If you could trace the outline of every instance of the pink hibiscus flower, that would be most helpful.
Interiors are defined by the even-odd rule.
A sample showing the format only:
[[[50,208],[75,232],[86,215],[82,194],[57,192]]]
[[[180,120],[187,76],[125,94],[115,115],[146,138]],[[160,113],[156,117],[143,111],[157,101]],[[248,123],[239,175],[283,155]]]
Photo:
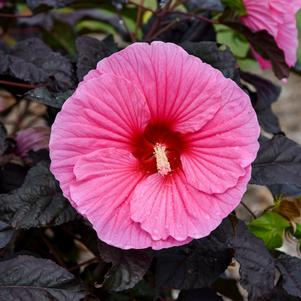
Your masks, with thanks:
[[[199,59],[186,53],[181,47],[170,43],[154,42],[150,45],[145,43],[135,43],[123,50],[99,62],[96,70],[90,71],[73,95],[66,101],[53,126],[50,141],[51,170],[59,181],[64,194],[76,209],[90,221],[102,241],[121,248],[148,248],[159,249],[184,244],[195,238],[207,236],[240,202],[250,178],[251,162],[255,159],[258,147],[259,126],[248,96],[231,80],[224,78],[221,72],[204,63]]]
[[[295,65],[297,59],[298,39],[298,34],[295,14],[301,7],[301,0],[243,0],[247,12],[246,16],[241,17],[241,22],[254,31],[266,30],[274,37],[278,47],[284,51],[285,59],[288,66],[291,67]],[[256,58],[263,69],[270,69],[272,64],[257,53],[253,51]]]

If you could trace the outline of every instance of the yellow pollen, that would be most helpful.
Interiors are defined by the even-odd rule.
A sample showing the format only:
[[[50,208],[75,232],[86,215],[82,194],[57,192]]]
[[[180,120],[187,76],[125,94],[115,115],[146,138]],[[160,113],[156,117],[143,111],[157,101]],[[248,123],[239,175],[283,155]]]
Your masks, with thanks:
[[[157,172],[163,176],[167,175],[171,170],[170,164],[167,157],[166,152],[166,146],[165,146],[161,144],[157,143],[154,148],[154,155],[156,159]]]

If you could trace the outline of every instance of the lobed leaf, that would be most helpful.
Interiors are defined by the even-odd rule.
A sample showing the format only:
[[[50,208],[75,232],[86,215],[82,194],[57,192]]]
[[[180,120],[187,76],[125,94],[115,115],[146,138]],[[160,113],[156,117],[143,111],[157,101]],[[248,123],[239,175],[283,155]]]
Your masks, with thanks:
[[[288,185],[301,185],[301,146],[295,142],[284,136],[280,135],[276,135],[271,140],[264,137],[260,137],[260,148],[256,159],[253,164],[251,183],[261,185],[285,184]]]
[[[112,267],[105,276],[104,286],[110,290],[116,291],[120,291],[132,288],[141,280],[148,269],[151,263],[152,259],[152,253],[149,249],[141,250],[123,250],[106,244],[106,243],[99,241],[98,247],[100,255],[103,260],[108,263],[112,263]]]
[[[58,225],[75,219],[77,215],[75,211],[67,200],[63,196],[58,184],[52,175],[49,170],[48,164],[44,162],[40,162],[35,166],[30,169],[22,186],[6,194],[0,194],[0,220],[3,222],[8,224],[15,229],[28,229],[32,227],[37,227]]]
[[[7,148],[6,137],[6,130],[2,123],[0,123],[0,157],[5,152]]]
[[[208,237],[201,239],[192,241],[191,243],[185,246],[161,250],[156,253],[156,286],[158,287],[184,289],[196,289],[205,287],[211,285],[227,268],[231,261],[232,256],[228,245],[221,241],[219,237],[220,227]]]
[[[65,57],[59,53],[52,51],[43,41],[38,38],[31,38],[19,42],[6,53],[0,51],[0,71],[1,75],[8,75],[23,81],[36,84],[43,84],[45,85],[54,91],[64,91],[73,88],[75,83],[73,69],[71,62]]]
[[[282,275],[282,284],[283,288],[287,291],[287,293],[293,296],[301,298],[301,261],[299,258],[286,255],[283,254],[277,259],[276,264]]]
[[[151,17],[148,23],[145,25],[144,30],[145,37],[147,37],[154,23],[161,20],[162,24],[171,24],[169,29],[162,32],[155,36],[150,36],[148,40],[158,40],[166,42],[172,42],[178,44],[188,41],[198,42],[201,41],[216,41],[216,34],[212,25],[208,22],[204,22],[196,18],[187,18],[187,16],[180,12],[175,12],[168,14],[161,19],[155,16]],[[200,17],[210,18],[210,13],[207,11],[196,14]]]
[[[281,79],[288,78],[289,74],[289,67],[286,63],[284,54],[283,50],[279,48],[275,40],[272,35],[270,35],[267,31],[263,30],[254,32],[247,27],[240,23],[235,21],[223,20],[222,19],[222,23],[228,26],[244,36],[248,40],[252,47],[260,53],[271,62],[273,70],[277,78]]]
[[[53,92],[48,89],[44,87],[39,87],[29,91],[25,94],[25,98],[31,101],[36,101],[45,105],[56,108],[61,108],[65,101],[73,94],[73,90],[67,90],[63,92]]]
[[[279,123],[278,119],[272,110],[271,105],[276,102],[279,97],[281,92],[281,88],[273,84],[272,82],[257,75],[245,72],[241,72],[240,75],[243,80],[250,84],[255,88],[257,93],[254,93],[254,101],[253,105],[255,110],[257,114],[258,120],[262,128],[266,131],[271,133],[276,134],[282,133]]]
[[[196,43],[192,42],[186,42],[181,45],[188,53],[200,58],[204,62],[209,64],[215,68],[220,70],[224,75],[226,77],[232,79],[238,83],[240,82],[239,75],[239,69],[235,58],[228,46],[218,44],[215,42],[200,42]]]
[[[184,4],[190,12],[191,11],[209,10],[218,11],[223,11],[224,9],[224,5],[223,5],[221,0],[187,0],[189,1],[185,1]]]
[[[41,11],[42,10],[53,8],[61,8],[71,4],[76,1],[74,0],[26,0],[26,2],[29,8],[34,11],[37,12]]]
[[[265,247],[262,241],[249,232],[246,226],[243,222],[239,221],[234,230],[234,238],[228,242],[235,251],[234,257],[240,264],[240,274],[241,278],[240,281],[242,285],[248,292],[249,300],[255,300],[260,297],[271,292],[274,286],[275,266],[274,259]]]
[[[10,241],[12,239],[14,232],[14,230],[7,224],[0,221],[0,249],[4,248]]]
[[[101,41],[91,37],[85,36],[81,36],[76,39],[76,48],[78,53],[77,68],[77,77],[80,82],[83,78],[90,70],[95,68],[98,62],[102,59],[112,54],[118,50],[118,49],[112,37],[113,36],[109,36],[105,39]]]
[[[73,275],[50,260],[36,258],[32,256],[24,255],[20,255],[11,259],[0,261],[0,301],[31,301],[35,300],[52,301],[80,301],[85,295],[83,288]]]
[[[219,296],[216,293],[216,292],[209,288],[201,288],[203,289],[191,290],[183,290],[181,291],[177,300],[178,301],[222,301],[223,299]]]
[[[267,212],[260,217],[251,221],[248,226],[251,232],[256,236],[264,241],[265,245],[268,249],[273,249],[280,248],[283,243],[283,239],[285,230],[291,226],[287,219],[275,212]]]

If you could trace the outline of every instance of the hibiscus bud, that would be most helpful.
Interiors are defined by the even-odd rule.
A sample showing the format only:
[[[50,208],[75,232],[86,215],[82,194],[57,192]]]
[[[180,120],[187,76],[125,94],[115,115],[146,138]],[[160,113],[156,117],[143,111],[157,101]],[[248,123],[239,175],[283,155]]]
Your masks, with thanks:
[[[28,154],[29,151],[37,151],[41,149],[47,149],[48,147],[49,142],[50,128],[46,127],[32,127],[34,128],[29,128],[18,131],[15,138],[17,145],[17,154],[21,156],[22,158],[26,158]]]

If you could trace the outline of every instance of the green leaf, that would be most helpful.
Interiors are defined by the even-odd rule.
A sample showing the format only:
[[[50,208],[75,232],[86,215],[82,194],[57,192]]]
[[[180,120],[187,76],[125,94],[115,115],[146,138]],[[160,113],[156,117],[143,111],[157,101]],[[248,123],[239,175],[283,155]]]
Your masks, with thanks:
[[[297,224],[296,227],[296,229],[294,235],[297,239],[301,240],[301,224]]]
[[[54,18],[53,19],[53,23],[52,27],[49,31],[47,30],[43,30],[43,38],[47,43],[49,45],[53,47],[51,48],[62,48],[66,50],[70,55],[75,55],[76,51],[75,46],[75,32],[72,26],[58,19]]]
[[[272,249],[278,248],[282,246],[283,240],[284,230],[290,227],[290,223],[282,216],[275,212],[268,212],[260,217],[252,221],[248,226],[251,232],[256,236],[263,240],[267,248]]]
[[[247,13],[246,9],[242,0],[222,0],[222,3],[230,8],[234,10],[241,16],[243,16],[247,15]]]
[[[81,284],[77,281],[73,275],[50,260],[42,259],[26,255],[20,255],[14,258],[0,262],[0,301],[6,301],[10,300],[19,301],[80,301],[86,295]]]

